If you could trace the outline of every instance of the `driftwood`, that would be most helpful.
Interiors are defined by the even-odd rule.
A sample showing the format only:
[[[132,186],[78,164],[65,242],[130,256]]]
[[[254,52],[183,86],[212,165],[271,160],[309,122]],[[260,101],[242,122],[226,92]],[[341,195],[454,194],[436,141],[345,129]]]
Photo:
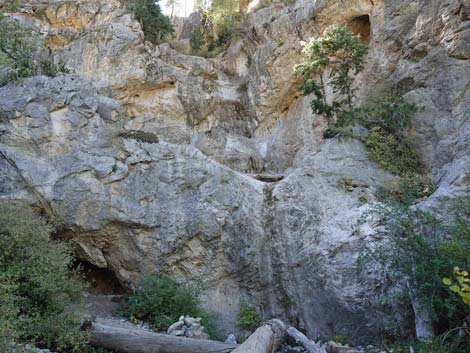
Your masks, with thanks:
[[[316,343],[307,338],[304,334],[295,328],[290,326],[287,330],[287,332],[288,336],[298,345],[302,347],[309,353],[326,353],[325,349],[320,343]]]
[[[241,345],[236,348],[232,353],[272,353],[276,352],[282,342],[284,341],[284,337],[286,332],[286,328],[283,322],[279,320],[272,320],[260,327]]]
[[[91,325],[91,333],[90,344],[124,353],[228,353],[233,351],[238,346],[235,344],[229,344],[208,340],[195,339],[179,337],[155,333],[142,329],[122,327],[93,322]]]
[[[250,174],[250,178],[251,177],[254,179],[264,182],[270,183],[274,182],[278,182],[284,179],[285,177],[284,175],[268,174]]]
[[[286,325],[281,321],[276,319],[268,322],[264,325],[260,327],[241,345],[231,344],[208,340],[187,338],[155,333],[147,330],[133,327],[124,327],[112,322],[90,322],[90,329],[91,333],[90,344],[112,350],[124,353],[230,353],[274,353],[279,347],[284,340],[286,332]]]

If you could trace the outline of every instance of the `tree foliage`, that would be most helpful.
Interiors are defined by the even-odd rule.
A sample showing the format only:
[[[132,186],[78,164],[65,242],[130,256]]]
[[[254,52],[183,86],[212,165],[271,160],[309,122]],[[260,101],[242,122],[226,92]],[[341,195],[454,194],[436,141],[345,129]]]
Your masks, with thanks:
[[[360,37],[355,35],[347,28],[334,24],[325,29],[322,37],[313,39],[304,47],[305,61],[295,66],[294,71],[296,75],[304,79],[301,89],[305,95],[314,94],[314,98],[311,102],[311,106],[314,113],[325,117],[331,125],[344,111],[351,110],[355,91],[353,87],[353,83],[356,75],[363,70],[368,47],[361,42]],[[327,84],[331,87],[335,98],[330,102],[327,97]]]
[[[158,276],[154,275],[144,278],[140,287],[136,292],[129,297],[127,311],[125,315],[132,319],[148,322],[151,326],[157,330],[166,330],[172,324],[178,320],[180,316],[186,315],[203,318],[201,322],[209,336],[213,338],[217,338],[217,331],[214,325],[214,319],[212,315],[201,308],[200,293],[200,289],[192,285],[181,283],[167,276]]]
[[[448,277],[455,268],[470,268],[470,198],[457,199],[455,205],[454,222],[450,225],[438,219],[430,213],[413,209],[387,206],[379,209],[378,214],[382,216],[385,227],[385,234],[380,244],[370,244],[365,248],[360,257],[361,268],[373,268],[382,270],[385,277],[391,283],[400,283],[408,290],[408,295],[401,298],[407,303],[409,295],[431,311],[437,334],[444,333],[457,326],[461,326],[470,313],[470,307],[447,287],[453,283]]]
[[[5,83],[10,80],[15,80],[23,77],[27,77],[40,74],[50,76],[55,76],[61,72],[68,72],[67,68],[62,64],[54,64],[50,53],[45,50],[43,40],[37,30],[31,27],[22,26],[19,22],[11,18],[0,13],[0,67],[5,74],[0,79],[1,83]]]
[[[0,338],[0,347],[2,352],[8,352],[12,342],[28,341],[59,350],[79,351],[87,341],[87,334],[79,330],[83,320],[79,314],[69,310],[70,304],[80,303],[83,287],[77,273],[69,271],[73,258],[70,247],[66,244],[57,242],[51,239],[51,226],[43,219],[39,217],[29,208],[15,204],[0,202]]]
[[[155,44],[159,44],[166,40],[174,31],[170,18],[162,13],[158,1],[152,0],[136,0],[131,7],[136,17],[140,22],[145,35],[145,39]]]

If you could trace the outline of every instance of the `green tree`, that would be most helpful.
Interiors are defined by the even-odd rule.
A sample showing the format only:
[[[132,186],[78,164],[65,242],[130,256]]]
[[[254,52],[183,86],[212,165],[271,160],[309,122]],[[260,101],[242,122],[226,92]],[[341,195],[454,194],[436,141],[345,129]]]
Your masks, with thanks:
[[[449,212],[449,216],[455,220],[452,224],[446,224],[430,213],[406,207],[389,206],[377,208],[377,215],[381,216],[385,229],[384,239],[378,244],[367,244],[361,253],[359,262],[362,268],[367,268],[376,271],[380,268],[384,277],[393,283],[409,284],[403,287],[409,292],[402,298],[405,303],[409,303],[410,296],[431,312],[436,332],[440,334],[461,325],[470,313],[470,307],[461,300],[448,287],[449,281],[442,281],[452,273],[455,267],[462,268],[470,268],[470,198],[464,197],[454,201],[454,205],[442,205],[446,208],[454,208],[455,212]]]
[[[352,86],[355,76],[363,70],[368,47],[361,42],[360,37],[353,34],[349,29],[333,24],[325,30],[322,37],[313,39],[304,47],[305,61],[295,66],[294,71],[296,75],[304,79],[301,89],[305,95],[314,94],[314,98],[311,103],[312,110],[316,114],[323,115],[331,125],[343,112],[352,110],[352,105],[355,95],[355,91]],[[329,102],[327,98],[327,84],[332,87],[335,99]],[[325,74],[328,74],[328,80],[325,80]]]
[[[145,39],[155,44],[160,44],[170,35],[174,32],[174,30],[170,18],[162,13],[158,1],[150,0],[136,0],[132,7],[131,7],[136,17],[140,21],[145,35]]]
[[[69,305],[81,302],[83,286],[77,273],[69,270],[73,260],[70,247],[66,244],[51,239],[52,228],[45,220],[39,217],[29,208],[15,204],[0,202],[0,338],[0,351],[9,352],[12,342],[31,342],[59,350],[79,351],[87,342],[87,334],[79,329],[83,321],[79,313],[69,310]]]

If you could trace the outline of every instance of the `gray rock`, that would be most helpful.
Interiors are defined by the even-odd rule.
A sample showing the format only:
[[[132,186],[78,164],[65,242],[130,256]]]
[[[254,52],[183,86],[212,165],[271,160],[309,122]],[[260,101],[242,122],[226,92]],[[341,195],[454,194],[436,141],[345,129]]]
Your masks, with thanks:
[[[226,343],[233,344],[237,344],[236,336],[234,334],[230,334],[226,337],[225,342]]]
[[[26,200],[65,222],[82,260],[112,271],[123,285],[133,289],[146,273],[167,273],[187,279],[204,278],[209,285],[203,296],[205,306],[217,314],[222,333],[238,332],[235,324],[239,299],[247,296],[265,318],[279,317],[289,321],[313,337],[338,332],[374,336],[387,318],[375,301],[377,293],[387,289],[381,278],[356,274],[356,261],[361,244],[369,241],[376,231],[372,220],[356,228],[357,220],[375,203],[374,190],[392,177],[369,161],[364,146],[357,140],[335,138],[325,142],[321,136],[327,123],[320,117],[312,117],[308,98],[298,92],[299,81],[292,76],[292,66],[301,60],[301,41],[315,35],[330,22],[347,23],[351,18],[368,14],[373,28],[367,67],[357,80],[359,102],[396,84],[407,99],[424,107],[413,121],[413,137],[428,162],[439,189],[422,205],[439,211],[442,200],[461,196],[470,191],[470,148],[468,32],[467,4],[460,0],[370,2],[365,0],[346,3],[339,12],[335,0],[274,2],[253,8],[246,18],[246,33],[232,43],[225,54],[212,60],[179,53],[167,43],[156,46],[144,42],[142,30],[121,1],[30,1],[21,3],[21,14],[42,26],[57,60],[63,60],[75,73],[54,78],[34,77],[0,88],[0,198]],[[270,184],[251,179],[246,173],[286,174],[284,180]],[[154,144],[123,136],[122,131],[149,132],[157,137]],[[337,187],[340,178],[351,178],[359,186],[348,192]],[[357,202],[365,193],[369,204]]]
[[[188,17],[184,18],[184,20],[181,32],[179,36],[179,39],[190,39],[192,35],[195,30],[200,24],[200,22],[202,18],[201,13],[198,11],[190,14]]]

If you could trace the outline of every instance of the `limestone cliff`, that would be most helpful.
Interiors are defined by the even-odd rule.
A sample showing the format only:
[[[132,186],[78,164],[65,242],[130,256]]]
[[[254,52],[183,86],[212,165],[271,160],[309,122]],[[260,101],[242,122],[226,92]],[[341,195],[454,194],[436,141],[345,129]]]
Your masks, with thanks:
[[[413,131],[439,189],[426,201],[427,207],[438,207],[440,199],[457,196],[470,191],[470,6],[466,0],[368,0],[348,1],[312,0],[251,2],[242,36],[217,58],[209,59],[187,55],[178,41],[154,46],[144,41],[140,26],[120,0],[22,1],[17,18],[40,25],[55,56],[74,71],[56,78],[35,77],[0,88],[0,198],[28,200],[65,222],[64,236],[74,240],[79,257],[99,267],[111,269],[123,285],[133,288],[144,274],[161,270],[188,279],[204,279],[208,283],[206,306],[218,313],[224,331],[232,331],[240,296],[259,307],[265,318],[283,317],[313,336],[340,333],[366,337],[381,331],[384,317],[374,297],[385,288],[380,279],[357,275],[355,262],[360,246],[374,234],[373,223],[356,228],[357,219],[375,202],[374,189],[392,177],[369,161],[364,147],[358,140],[339,138],[324,141],[321,134],[327,123],[310,112],[309,97],[302,97],[291,69],[301,58],[301,42],[321,33],[327,25],[337,21],[364,35],[371,44],[366,69],[357,79],[359,100],[395,85],[407,99],[423,107],[415,119]],[[276,183],[265,183],[249,177],[252,173],[283,174],[286,178]],[[352,178],[358,186],[351,193],[338,187],[339,178]],[[366,205],[358,201],[361,194],[368,198]]]

